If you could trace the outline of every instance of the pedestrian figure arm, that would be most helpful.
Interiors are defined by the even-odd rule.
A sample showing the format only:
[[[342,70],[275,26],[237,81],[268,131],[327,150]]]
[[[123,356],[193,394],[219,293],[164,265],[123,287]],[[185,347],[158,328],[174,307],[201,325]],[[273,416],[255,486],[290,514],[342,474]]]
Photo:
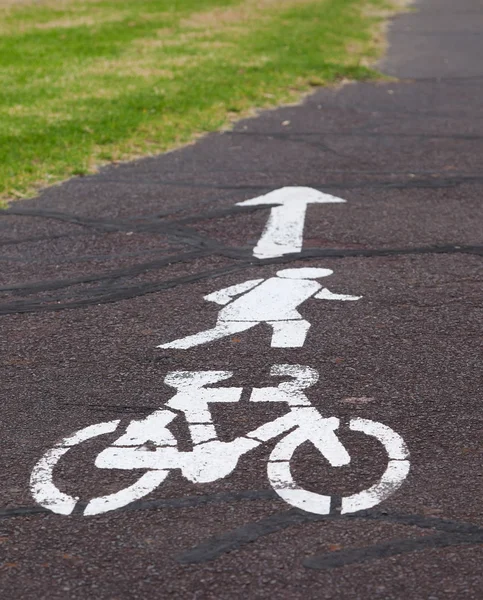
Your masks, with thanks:
[[[326,288],[324,288],[314,296],[317,299],[331,300],[350,301],[354,301],[358,300],[362,298],[362,296],[357,296],[342,294],[337,294],[333,293]]]
[[[217,303],[217,304],[224,305],[230,302],[232,298],[248,291],[252,289],[265,280],[262,279],[258,279],[254,280],[251,280],[225,288],[221,290],[211,293],[203,297],[205,300]]]

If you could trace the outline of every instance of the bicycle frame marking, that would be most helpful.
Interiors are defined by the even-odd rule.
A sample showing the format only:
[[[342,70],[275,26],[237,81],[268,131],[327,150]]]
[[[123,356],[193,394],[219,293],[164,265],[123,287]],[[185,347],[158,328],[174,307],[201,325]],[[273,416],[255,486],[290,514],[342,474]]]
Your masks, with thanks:
[[[164,406],[141,420],[132,421],[121,436],[96,457],[95,466],[99,468],[128,470],[147,469],[137,482],[118,492],[90,500],[83,515],[95,515],[120,508],[148,494],[164,481],[171,470],[180,469],[183,476],[193,483],[208,483],[227,477],[236,467],[241,456],[264,443],[285,434],[276,444],[268,460],[267,473],[271,485],[279,496],[293,506],[318,514],[329,514],[332,497],[305,490],[295,483],[290,472],[290,462],[296,449],[307,441],[312,443],[333,468],[350,464],[350,456],[336,435],[340,423],[337,417],[323,417],[305,395],[304,390],[318,382],[318,374],[312,367],[286,364],[272,366],[270,375],[291,378],[275,387],[253,388],[249,402],[285,402],[290,412],[228,442],[222,442],[218,438],[209,408],[210,403],[240,402],[243,387],[205,387],[227,380],[234,374],[230,371],[177,371],[168,373],[164,382],[178,391]],[[346,513],[369,508],[379,503],[393,493],[403,482],[409,471],[408,451],[402,438],[390,428],[380,423],[362,419],[351,419],[348,428],[374,437],[384,445],[389,459],[387,469],[378,483],[363,491],[343,498],[341,512]],[[46,453],[34,468],[31,478],[31,492],[39,504],[59,514],[71,514],[80,499],[64,493],[55,486],[53,479],[55,465],[73,446],[98,436],[114,432],[121,421],[115,420],[87,427],[63,440]],[[176,439],[167,427],[180,413],[186,418],[193,444],[193,451],[178,451]]]

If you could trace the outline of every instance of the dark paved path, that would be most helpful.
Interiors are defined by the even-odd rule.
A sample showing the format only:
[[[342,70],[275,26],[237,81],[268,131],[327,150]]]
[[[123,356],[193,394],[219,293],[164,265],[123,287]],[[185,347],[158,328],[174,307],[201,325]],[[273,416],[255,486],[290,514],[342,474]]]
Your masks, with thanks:
[[[120,599],[141,598],[226,599],[237,598],[480,599],[483,593],[481,305],[482,297],[483,7],[477,0],[425,0],[416,11],[396,18],[384,70],[402,78],[399,82],[359,84],[318,91],[301,106],[281,109],[238,124],[232,132],[213,135],[182,151],[106,169],[92,177],[74,179],[29,201],[18,203],[0,217],[1,249],[2,378],[0,586],[4,598]],[[340,437],[353,459],[349,466],[331,469],[309,443],[295,453],[291,473],[306,489],[334,495],[331,515],[303,513],[282,501],[268,485],[266,466],[274,441],[247,453],[230,476],[212,483],[191,483],[175,471],[152,493],[126,508],[96,516],[81,516],[87,501],[133,484],[144,471],[107,470],[94,467],[95,456],[115,440],[132,419],[144,418],[174,395],[163,382],[169,370],[233,370],[234,376],[225,385],[245,387],[240,404],[212,405],[220,439],[227,441],[287,412],[282,404],[248,404],[249,389],[281,383],[269,375],[271,364],[309,365],[320,373],[320,382],[305,393],[323,415],[341,418]],[[327,286],[334,292],[364,296],[358,302],[307,301],[299,310],[312,325],[303,348],[271,348],[268,325],[190,350],[156,349],[158,345],[214,326],[218,308],[202,299],[205,294],[251,279],[267,278],[286,267],[327,267],[334,271]],[[258,261],[252,254],[270,212],[270,207],[236,208],[235,203],[285,186],[309,186],[345,199],[347,204],[311,205],[308,210],[302,253]],[[363,490],[380,478],[387,462],[379,444],[343,425],[355,417],[382,422],[403,436],[411,452],[411,471],[403,486],[378,506],[361,513],[339,516],[340,497]],[[71,516],[56,515],[35,503],[28,488],[33,465],[59,440],[89,425],[121,419],[117,434],[97,437],[71,448],[53,471],[57,487],[81,500]],[[171,426],[184,452],[192,449],[186,425],[179,417]]]

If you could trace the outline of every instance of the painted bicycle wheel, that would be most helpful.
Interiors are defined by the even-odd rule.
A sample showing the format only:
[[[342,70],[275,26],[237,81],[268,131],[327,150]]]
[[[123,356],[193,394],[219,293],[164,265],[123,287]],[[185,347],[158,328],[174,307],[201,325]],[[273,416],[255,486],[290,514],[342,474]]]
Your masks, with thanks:
[[[85,427],[72,435],[63,439],[45,453],[35,466],[31,475],[30,484],[33,497],[38,504],[57,514],[68,515],[73,512],[80,499],[62,492],[54,483],[54,470],[62,457],[75,446],[96,437],[114,432],[121,420],[114,420]],[[83,515],[94,515],[121,508],[147,495],[162,483],[169,474],[169,470],[148,470],[135,483],[117,492],[91,499],[83,511]]]
[[[342,498],[341,514],[350,513],[368,509],[382,502],[396,491],[403,483],[409,472],[409,453],[403,438],[387,426],[371,420],[357,418],[351,420],[349,424],[350,430],[360,432],[375,438],[384,446],[388,456],[388,463],[387,468],[378,482],[365,490]],[[329,514],[331,506],[331,496],[317,493],[303,489],[293,480],[290,468],[290,463],[296,449],[308,440],[302,429],[298,428],[280,440],[271,453],[267,468],[268,479],[275,492],[287,503],[304,511],[317,514]]]

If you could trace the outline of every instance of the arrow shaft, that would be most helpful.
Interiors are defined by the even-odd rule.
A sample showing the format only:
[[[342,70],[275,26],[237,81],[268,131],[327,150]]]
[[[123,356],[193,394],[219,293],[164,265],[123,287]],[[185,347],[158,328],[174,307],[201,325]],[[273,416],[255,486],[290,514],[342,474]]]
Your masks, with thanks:
[[[299,252],[303,244],[303,232],[307,205],[304,201],[299,204],[291,203],[274,207],[272,207],[268,221],[260,239],[253,252],[256,257],[261,258],[270,258],[284,255],[285,254]]]
[[[253,206],[272,205],[271,212],[266,226],[258,243],[254,249],[253,255],[261,259],[282,256],[289,253],[296,253],[301,251],[303,244],[303,235],[307,204],[345,203],[345,200],[319,191],[312,188],[296,186],[279,188],[262,196],[236,203],[240,206]]]

